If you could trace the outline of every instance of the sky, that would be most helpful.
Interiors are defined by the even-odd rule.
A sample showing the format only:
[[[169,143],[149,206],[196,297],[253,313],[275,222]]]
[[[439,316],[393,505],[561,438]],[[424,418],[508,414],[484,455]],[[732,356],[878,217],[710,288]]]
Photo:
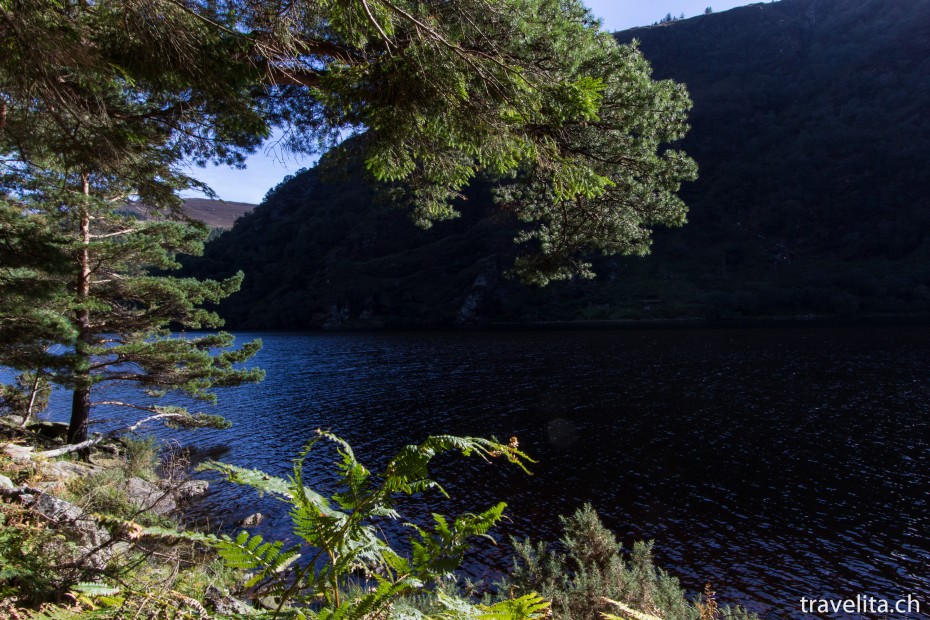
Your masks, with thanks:
[[[267,191],[278,183],[285,176],[303,167],[310,167],[315,160],[282,153],[270,146],[262,149],[248,158],[246,170],[240,170],[210,165],[206,168],[192,167],[190,174],[211,186],[221,199],[242,202],[259,203]],[[687,18],[702,14],[708,5],[716,12],[752,3],[745,0],[583,0],[595,15],[603,20],[603,29],[614,31],[652,24],[670,13],[677,17],[683,13]]]

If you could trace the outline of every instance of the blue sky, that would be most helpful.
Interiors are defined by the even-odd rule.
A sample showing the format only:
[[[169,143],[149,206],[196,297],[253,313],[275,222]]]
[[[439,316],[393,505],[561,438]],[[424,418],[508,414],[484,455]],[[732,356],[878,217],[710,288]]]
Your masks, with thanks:
[[[300,168],[312,165],[313,160],[282,153],[270,147],[260,150],[248,159],[246,170],[238,170],[222,167],[192,168],[192,175],[210,185],[223,200],[258,203],[267,191],[284,177]],[[718,12],[750,3],[743,0],[584,0],[596,16],[602,18],[604,28],[613,31],[652,24],[669,13],[679,17],[683,12],[686,17],[692,17],[703,13],[707,6]]]

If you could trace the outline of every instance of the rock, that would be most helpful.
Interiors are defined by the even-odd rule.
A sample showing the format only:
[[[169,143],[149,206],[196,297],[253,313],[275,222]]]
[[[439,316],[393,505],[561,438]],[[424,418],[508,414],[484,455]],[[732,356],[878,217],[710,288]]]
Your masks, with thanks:
[[[208,481],[202,480],[191,480],[182,484],[175,489],[174,493],[176,497],[183,500],[187,500],[207,494],[209,487]]]
[[[59,530],[74,541],[77,546],[79,554],[88,560],[94,568],[103,569],[112,555],[108,547],[100,548],[110,541],[110,537],[107,531],[102,528],[80,508],[55,496],[43,493],[31,501],[30,508],[47,519]],[[21,499],[25,499],[32,496],[23,495]]]
[[[484,274],[479,274],[476,278],[468,295],[459,310],[456,319],[456,324],[464,324],[474,322],[478,319],[478,312],[481,304],[488,290],[488,281]]]
[[[15,429],[18,431],[21,427],[22,417],[17,415],[4,415],[0,417],[0,425]]]
[[[63,492],[66,488],[66,483],[62,480],[52,480],[48,481],[45,481],[34,484],[35,488],[39,489],[45,493],[50,493],[57,494]]]
[[[175,511],[177,507],[175,502],[170,493],[143,479],[134,476],[125,481],[123,488],[129,501],[141,509],[160,515],[166,515]]]
[[[22,446],[10,443],[5,445],[3,448],[3,452],[12,460],[16,463],[21,464],[30,462],[32,458],[33,447],[27,446]]]
[[[134,547],[129,543],[124,541],[120,541],[113,544],[110,548],[113,557],[120,556],[124,556],[128,554]]]
[[[251,515],[239,522],[239,526],[247,528],[250,527],[254,527],[260,524],[264,519],[264,515],[261,513],[255,513]]]
[[[50,462],[40,463],[37,468],[40,473],[47,478],[66,481],[76,477],[83,477],[88,476],[97,472],[97,468],[91,467],[83,464],[66,461],[52,461]]]
[[[213,609],[216,614],[222,616],[246,616],[256,614],[256,609],[242,601],[220,591],[212,586],[208,586],[206,593],[206,601]]]
[[[67,435],[69,424],[61,422],[41,421],[31,423],[27,427],[28,430],[33,432],[42,437],[54,439],[64,439]]]
[[[7,488],[14,488],[14,484],[12,483],[11,479],[4,475],[0,475],[0,487]]]

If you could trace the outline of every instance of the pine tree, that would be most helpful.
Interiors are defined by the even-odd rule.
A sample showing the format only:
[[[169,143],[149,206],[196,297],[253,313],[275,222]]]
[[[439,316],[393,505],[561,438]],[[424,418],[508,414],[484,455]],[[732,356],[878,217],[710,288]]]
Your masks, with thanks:
[[[258,340],[232,351],[214,352],[231,346],[233,337],[221,332],[194,337],[172,336],[169,326],[195,330],[219,327],[220,317],[199,307],[202,303],[218,301],[238,289],[242,274],[222,282],[173,278],[161,273],[177,267],[176,253],[199,254],[208,231],[205,226],[173,221],[146,221],[114,212],[111,200],[124,189],[117,180],[98,175],[59,172],[53,175],[46,168],[30,180],[28,194],[14,205],[6,204],[6,213],[18,208],[19,223],[49,232],[51,255],[71,257],[67,269],[50,270],[39,262],[19,271],[7,270],[6,287],[12,290],[18,281],[45,282],[50,292],[36,309],[38,315],[51,317],[54,330],[40,331],[41,322],[19,342],[9,341],[0,349],[5,365],[30,370],[72,390],[72,407],[68,441],[74,445],[85,441],[92,407],[103,405],[127,407],[147,412],[153,417],[192,426],[220,423],[216,416],[192,415],[181,407],[163,407],[132,401],[93,401],[94,388],[114,383],[135,384],[154,397],[177,390],[197,399],[216,401],[211,388],[261,380],[262,371],[236,368],[261,348]],[[23,325],[29,314],[19,305],[4,310],[3,326]],[[47,352],[51,345],[57,345],[58,354]]]
[[[23,371],[12,384],[0,385],[0,413],[20,417],[24,427],[32,416],[46,407],[49,389],[48,370],[60,368],[61,360],[48,351],[50,345],[71,340],[75,332],[67,320],[53,308],[68,268],[68,259],[61,245],[63,237],[46,224],[38,214],[25,218],[21,204],[0,195],[0,359],[6,365]]]
[[[85,441],[96,387],[115,382],[136,384],[154,396],[179,390],[195,398],[215,399],[209,388],[259,380],[262,373],[234,367],[258,351],[258,340],[235,351],[214,352],[232,344],[231,336],[222,333],[187,339],[170,336],[169,326],[194,329],[219,327],[220,319],[197,306],[226,296],[238,287],[242,275],[223,282],[203,282],[160,275],[176,266],[175,253],[199,253],[206,229],[181,220],[144,222],[118,215],[116,209],[135,199],[160,217],[179,217],[179,190],[200,186],[182,167],[187,158],[235,164],[268,133],[259,105],[248,88],[255,78],[247,63],[226,63],[236,52],[238,43],[204,27],[198,17],[177,4],[147,5],[119,2],[80,4],[50,0],[20,0],[0,3],[3,52],[0,56],[0,236],[6,251],[0,273],[0,341],[0,364],[38,374],[73,391],[68,443],[79,444]],[[189,424],[219,423],[215,417],[190,415],[184,408],[152,406],[135,401],[108,404],[142,409],[154,417]]]

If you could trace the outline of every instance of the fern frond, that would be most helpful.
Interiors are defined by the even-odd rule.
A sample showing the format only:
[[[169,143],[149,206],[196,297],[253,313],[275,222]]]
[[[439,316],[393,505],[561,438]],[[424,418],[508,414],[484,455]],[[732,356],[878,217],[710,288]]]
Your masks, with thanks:
[[[119,588],[96,582],[80,582],[71,588],[76,592],[89,596],[112,596],[117,594],[121,591]]]
[[[371,472],[361,464],[356,458],[353,450],[349,444],[337,436],[327,431],[318,431],[321,438],[336,444],[338,453],[342,458],[341,462],[337,464],[342,476],[342,484],[346,490],[333,495],[333,499],[345,510],[352,510],[358,508],[362,499],[368,495]]]
[[[513,599],[504,600],[492,605],[474,605],[465,600],[450,596],[441,591],[436,591],[437,599],[445,609],[439,616],[447,620],[534,620],[545,616],[550,606],[549,602],[541,598],[538,594],[532,593]]]
[[[458,568],[470,546],[469,539],[474,536],[482,536],[490,538],[487,533],[502,517],[506,504],[502,502],[479,514],[466,513],[457,517],[451,528],[446,518],[438,514],[433,515],[435,524],[431,532],[413,524],[406,524],[417,532],[420,540],[411,540],[413,563],[416,573],[423,579],[441,578],[450,574]]]
[[[107,610],[87,611],[77,611],[73,608],[69,608],[57,605],[44,607],[39,611],[30,616],[30,620],[89,620],[93,618],[102,618],[112,616],[112,612]]]
[[[111,518],[110,521],[119,521],[124,525],[132,528],[131,537],[144,538],[146,537],[162,539],[171,541],[184,540],[203,543],[212,546],[222,541],[222,538],[215,535],[198,532],[155,526],[143,527],[135,523]]]
[[[203,543],[215,549],[228,567],[254,573],[246,582],[246,587],[254,586],[266,578],[282,572],[300,557],[299,546],[284,550],[282,541],[265,542],[261,535],[250,537],[247,531],[240,532],[235,539],[227,535],[218,536],[209,534],[159,527],[141,527],[134,524],[133,534],[137,537],[148,537],[171,540],[184,540]]]
[[[479,514],[466,513],[456,518],[454,528],[456,534],[463,537],[480,536],[487,536],[487,532],[503,518],[503,513],[507,505],[505,502],[501,502],[491,508]]]
[[[260,471],[209,461],[199,468],[218,471],[231,480],[273,495],[289,504],[293,532],[314,550],[314,559],[294,576],[273,577],[298,557],[298,547],[284,551],[282,542],[270,542],[242,531],[235,539],[226,536],[201,539],[218,550],[227,566],[250,573],[247,588],[261,584],[261,592],[279,594],[282,607],[290,601],[313,602],[312,610],[323,600],[336,606],[306,613],[320,620],[357,620],[388,615],[392,603],[405,594],[423,589],[426,583],[438,583],[460,566],[471,537],[485,535],[503,517],[504,502],[478,514],[466,513],[452,520],[435,513],[433,530],[413,526],[420,539],[411,541],[413,552],[410,560],[393,551],[374,519],[378,517],[400,518],[394,504],[397,493],[414,494],[433,489],[445,492],[429,475],[428,463],[442,452],[455,451],[489,460],[502,456],[526,471],[526,463],[535,462],[518,450],[516,437],[506,445],[493,440],[443,435],[430,437],[421,444],[405,446],[389,463],[385,472],[376,477],[358,461],[350,445],[330,432],[319,430],[296,459],[290,480],[270,476]],[[321,440],[331,445],[339,455],[340,490],[329,500],[304,485],[304,463]],[[499,620],[531,618],[541,609],[535,599],[521,600],[505,605],[482,608],[468,605],[466,616]],[[357,571],[374,580],[377,588],[356,599],[340,602],[340,587]],[[191,537],[188,533],[150,531],[146,534]]]
[[[260,470],[244,468],[229,464],[210,460],[197,466],[196,471],[215,471],[224,475],[229,481],[254,488],[260,492],[276,496],[287,501],[291,498],[291,485],[287,480],[272,476]]]
[[[283,550],[284,543],[280,541],[267,542],[259,535],[250,537],[247,531],[242,531],[235,539],[225,536],[212,544],[228,567],[255,573],[245,583],[245,587],[252,587],[271,575],[281,572],[299,557],[299,547]]]
[[[481,605],[477,606],[481,611],[480,620],[528,620],[546,616],[550,603],[535,593],[530,593],[515,599],[505,600],[489,606]]]
[[[413,591],[422,586],[422,582],[412,579],[406,579],[395,583],[387,582],[381,582],[376,588],[357,600],[345,603],[334,609],[323,609],[319,615],[319,620],[362,620],[368,618],[377,617],[398,598]]]
[[[516,437],[507,445],[495,441],[479,438],[438,435],[428,437],[422,444],[405,446],[390,462],[386,470],[384,485],[392,491],[410,494],[421,492],[429,488],[436,488],[445,495],[445,491],[436,483],[429,479],[428,464],[436,455],[451,451],[458,451],[464,456],[475,454],[486,461],[503,456],[529,474],[526,464],[536,462],[517,448]]]

